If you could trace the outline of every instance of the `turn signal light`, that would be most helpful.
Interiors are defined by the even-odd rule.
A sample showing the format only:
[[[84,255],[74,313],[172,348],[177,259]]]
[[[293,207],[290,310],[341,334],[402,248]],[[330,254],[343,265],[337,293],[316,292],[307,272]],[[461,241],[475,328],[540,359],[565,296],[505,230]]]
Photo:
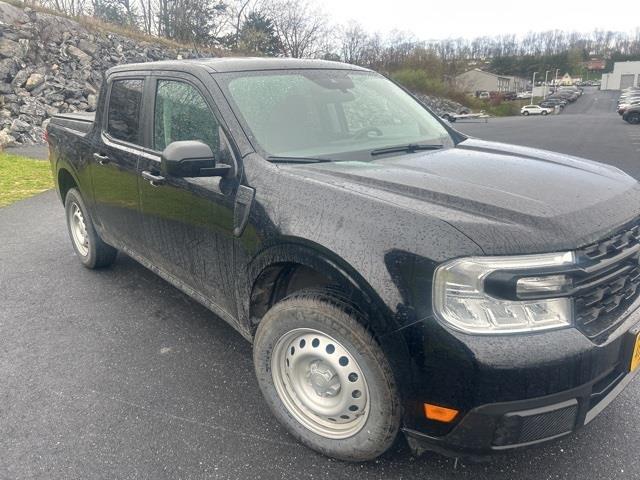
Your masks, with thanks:
[[[425,403],[424,406],[424,411],[425,415],[428,419],[437,421],[445,423],[451,423],[458,415],[459,411],[454,409],[444,407]]]

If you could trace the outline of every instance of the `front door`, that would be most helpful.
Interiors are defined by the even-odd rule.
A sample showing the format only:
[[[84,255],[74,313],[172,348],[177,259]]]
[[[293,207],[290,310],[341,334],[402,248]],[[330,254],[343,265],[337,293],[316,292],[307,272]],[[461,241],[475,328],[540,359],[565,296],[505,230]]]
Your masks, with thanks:
[[[166,177],[160,182],[150,181],[145,172],[160,176],[160,154],[165,147],[174,141],[187,140],[201,140],[210,146],[219,163],[232,163],[230,149],[212,107],[213,103],[205,93],[205,89],[194,79],[177,77],[153,77],[155,95],[150,140],[152,155],[141,156],[138,169],[139,173],[140,205],[147,253],[154,264],[206,298],[232,317],[236,317],[233,221],[234,196],[236,180],[217,177],[187,178]]]
[[[142,143],[140,123],[141,119],[144,78],[115,77],[108,84],[108,102],[102,118],[103,129],[92,155],[91,173],[95,203],[95,223],[101,236],[110,243],[135,249],[139,248],[141,240],[141,225],[139,213],[137,175],[137,165]]]

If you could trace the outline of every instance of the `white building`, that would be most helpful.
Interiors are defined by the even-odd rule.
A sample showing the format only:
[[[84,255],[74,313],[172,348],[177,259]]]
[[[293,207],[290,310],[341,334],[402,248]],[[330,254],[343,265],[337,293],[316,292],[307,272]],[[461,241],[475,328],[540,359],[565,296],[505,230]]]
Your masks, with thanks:
[[[627,61],[625,62],[615,62],[613,72],[602,75],[601,90],[621,90],[631,86],[640,86],[640,61]]]

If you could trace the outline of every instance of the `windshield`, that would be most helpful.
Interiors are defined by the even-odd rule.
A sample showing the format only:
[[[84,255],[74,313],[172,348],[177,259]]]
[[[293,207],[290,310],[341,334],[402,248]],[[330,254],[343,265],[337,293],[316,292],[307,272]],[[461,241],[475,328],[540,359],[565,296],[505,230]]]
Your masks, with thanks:
[[[370,160],[372,151],[392,146],[431,144],[441,146],[453,145],[446,129],[426,109],[400,88],[379,74],[368,72],[337,70],[293,70],[289,71],[268,71],[219,74],[217,78],[255,146],[268,156],[281,157],[347,159]]]

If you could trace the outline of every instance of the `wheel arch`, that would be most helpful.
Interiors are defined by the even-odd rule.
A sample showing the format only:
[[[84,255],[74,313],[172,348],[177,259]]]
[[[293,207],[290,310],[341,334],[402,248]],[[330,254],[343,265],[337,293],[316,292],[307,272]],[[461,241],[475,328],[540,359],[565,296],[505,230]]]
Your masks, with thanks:
[[[334,253],[321,246],[303,239],[295,238],[286,238],[258,252],[249,265],[245,311],[247,312],[248,328],[252,338],[263,315],[277,301],[300,290],[317,287],[327,289],[329,293],[351,304],[361,313],[360,320],[372,334],[387,356],[392,365],[402,392],[410,385],[410,359],[409,348],[403,335],[399,333],[392,310],[381,298],[370,283],[360,275],[354,267]]]
[[[353,301],[364,301],[380,310],[392,314],[369,283],[347,262],[334,253],[323,247],[307,240],[293,237],[287,237],[271,244],[254,256],[248,268],[247,301],[248,299],[247,311],[252,323],[258,321],[263,313],[267,301],[274,303],[283,296],[304,288],[334,286],[354,294]]]
[[[79,183],[76,178],[70,170],[64,167],[58,168],[57,177],[57,181],[58,189],[62,203],[64,204],[67,192],[72,188],[79,188]]]

